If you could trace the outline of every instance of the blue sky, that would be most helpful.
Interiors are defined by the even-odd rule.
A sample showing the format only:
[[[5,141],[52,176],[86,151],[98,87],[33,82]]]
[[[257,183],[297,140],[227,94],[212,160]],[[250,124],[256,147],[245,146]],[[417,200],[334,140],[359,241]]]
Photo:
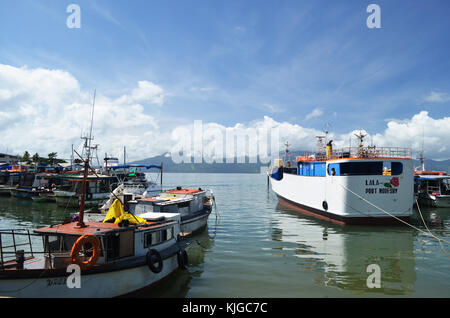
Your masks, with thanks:
[[[159,1],[49,1],[2,1],[0,5],[0,63],[17,67],[59,69],[68,72],[78,80],[82,89],[90,92],[94,89],[112,98],[118,98],[135,87],[138,81],[146,80],[161,86],[167,94],[163,107],[144,105],[144,112],[160,119],[160,126],[174,127],[198,119],[227,126],[255,121],[268,116],[279,122],[285,121],[307,128],[321,129],[327,121],[334,132],[342,134],[354,129],[363,128],[372,133],[383,133],[388,120],[407,120],[425,109],[434,120],[449,116],[450,94],[450,1],[367,1],[359,0],[337,1],[275,1],[263,0],[219,1],[181,0]],[[70,29],[66,27],[67,7],[72,2],[81,7],[81,29]],[[381,29],[369,29],[366,25],[367,5],[377,3],[381,9]]]

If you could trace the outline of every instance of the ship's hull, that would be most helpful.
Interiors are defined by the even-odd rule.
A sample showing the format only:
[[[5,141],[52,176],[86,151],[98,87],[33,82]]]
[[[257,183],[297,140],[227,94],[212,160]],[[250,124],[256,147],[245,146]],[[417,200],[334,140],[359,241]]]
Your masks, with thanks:
[[[62,191],[54,191],[55,195],[54,199],[59,207],[77,208],[80,206],[80,196],[72,192]],[[86,197],[84,205],[86,207],[98,207],[100,203],[104,203],[108,198],[110,194],[94,194],[89,197]]]
[[[278,195],[278,200],[280,205],[290,209],[296,211],[301,214],[314,217],[320,219],[342,225],[384,225],[401,224],[401,222],[391,217],[346,217],[338,215],[317,209],[312,208],[298,203],[293,202]],[[406,222],[410,220],[410,216],[400,216],[399,219]]]
[[[212,210],[208,208],[204,208],[200,213],[187,217],[182,217],[181,220],[181,232],[186,233],[192,233],[197,232],[203,229],[207,224],[208,218]]]
[[[0,186],[0,196],[10,196],[11,194],[11,188],[9,187],[4,186]]]
[[[33,191],[31,190],[33,189],[21,188],[10,189],[11,196],[24,199],[31,199],[34,197],[35,197],[39,196],[39,192]]]
[[[171,254],[165,258],[163,256],[163,264],[161,272],[157,273],[152,272],[147,264],[143,261],[136,265],[114,270],[94,270],[80,276],[80,288],[69,288],[67,283],[74,282],[73,278],[69,277],[73,273],[67,273],[62,269],[58,271],[48,271],[44,270],[34,272],[36,277],[30,277],[30,270],[24,271],[23,278],[20,277],[21,273],[14,273],[14,278],[8,279],[8,275],[2,275],[0,278],[0,296],[19,298],[105,298],[116,297],[138,292],[139,290],[146,289],[164,279],[174,272],[179,266],[176,251],[174,249]]]
[[[403,224],[399,220],[407,221],[412,214],[412,206],[414,201],[413,188],[413,174],[408,175],[413,166],[409,160],[403,161],[404,168],[402,174],[394,177],[382,175],[354,176],[305,176],[288,173],[283,173],[280,179],[270,177],[272,188],[279,200],[280,204],[293,209],[301,213],[337,223],[342,224]]]

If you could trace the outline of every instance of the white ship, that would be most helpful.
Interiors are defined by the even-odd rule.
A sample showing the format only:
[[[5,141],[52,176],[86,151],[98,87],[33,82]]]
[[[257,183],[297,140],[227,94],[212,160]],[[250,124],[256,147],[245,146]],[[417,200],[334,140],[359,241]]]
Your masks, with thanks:
[[[291,162],[287,161],[285,166],[282,159],[276,160],[274,165],[268,173],[272,188],[278,198],[280,203],[302,213],[342,224],[374,224],[399,223],[408,220],[411,215],[414,198],[413,188],[414,184],[414,174],[411,150],[406,148],[378,148],[374,146],[364,147],[363,142],[364,134],[359,134],[360,143],[358,147],[354,148],[349,147],[344,150],[336,151],[332,150],[332,141],[328,142],[325,153],[319,150],[318,153],[297,157],[295,166],[291,166]],[[323,140],[325,137],[319,137],[319,146]]]

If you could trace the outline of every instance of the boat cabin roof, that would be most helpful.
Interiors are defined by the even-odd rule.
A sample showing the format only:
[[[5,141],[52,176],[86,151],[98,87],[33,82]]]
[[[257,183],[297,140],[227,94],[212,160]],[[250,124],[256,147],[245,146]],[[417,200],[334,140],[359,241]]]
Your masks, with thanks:
[[[162,191],[166,193],[179,194],[196,194],[207,191],[200,188],[198,189],[187,188],[183,188],[181,189],[173,189]]]
[[[428,181],[433,180],[437,180],[450,179],[450,175],[445,175],[447,176],[441,175],[428,175],[430,176],[424,175],[419,175],[421,176],[416,176],[416,179],[419,180],[426,180]]]
[[[105,235],[112,231],[125,231],[130,230],[134,226],[121,227],[117,224],[112,223],[94,222],[84,222],[86,226],[81,228],[77,226],[77,222],[71,222],[71,223],[55,225],[48,227],[40,228],[33,231],[38,234],[57,235],[75,235],[80,236],[89,234],[98,236]],[[161,223],[157,222],[152,222],[147,221],[147,224],[142,226],[138,226],[138,228],[150,228],[154,227],[155,228],[161,226]]]

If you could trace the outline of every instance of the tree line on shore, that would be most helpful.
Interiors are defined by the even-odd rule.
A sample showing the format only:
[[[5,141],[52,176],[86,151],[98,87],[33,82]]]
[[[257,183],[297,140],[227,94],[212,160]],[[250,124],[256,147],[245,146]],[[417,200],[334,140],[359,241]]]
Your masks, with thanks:
[[[62,159],[58,159],[57,156],[57,152],[52,152],[47,155],[47,158],[43,157],[42,157],[37,153],[35,153],[32,157],[28,151],[25,151],[23,155],[19,157],[19,161],[28,164],[35,164],[44,163],[48,165],[52,165],[60,163],[66,163],[66,161]]]

